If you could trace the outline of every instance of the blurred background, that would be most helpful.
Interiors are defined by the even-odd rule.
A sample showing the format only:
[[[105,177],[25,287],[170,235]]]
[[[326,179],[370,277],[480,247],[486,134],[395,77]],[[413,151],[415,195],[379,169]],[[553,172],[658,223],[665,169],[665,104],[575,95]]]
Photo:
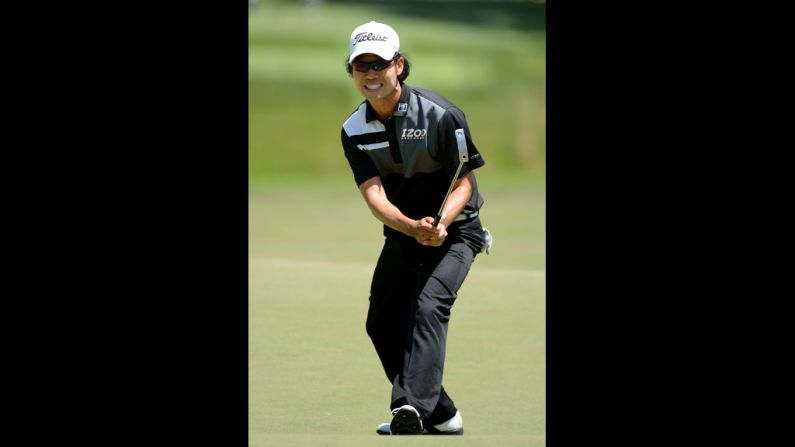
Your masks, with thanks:
[[[339,135],[341,124],[362,100],[344,69],[350,33],[358,25],[374,20],[390,24],[397,32],[413,68],[406,83],[436,91],[453,102],[466,113],[475,141],[487,161],[489,173],[524,173],[543,176],[545,159],[545,10],[544,4],[527,1],[449,1],[259,0],[251,4],[249,26],[249,172],[251,184],[276,176],[313,175],[347,175],[351,173],[341,150]]]
[[[249,433],[251,446],[372,446],[376,424],[387,421],[390,388],[364,327],[372,271],[383,244],[382,225],[371,214],[358,191],[340,143],[340,126],[363,100],[344,69],[351,31],[371,19],[391,25],[397,32],[412,68],[407,84],[436,91],[464,110],[475,143],[487,163],[475,172],[485,204],[479,216],[495,237],[491,255],[479,255],[459,293],[450,323],[444,381],[464,417],[467,435],[455,445],[545,446],[545,263],[545,124],[545,4],[538,1],[459,1],[249,0]]]

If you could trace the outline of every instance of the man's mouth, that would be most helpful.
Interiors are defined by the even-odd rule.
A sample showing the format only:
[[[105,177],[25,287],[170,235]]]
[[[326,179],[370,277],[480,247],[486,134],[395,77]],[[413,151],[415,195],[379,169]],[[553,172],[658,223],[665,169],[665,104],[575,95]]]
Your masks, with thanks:
[[[383,85],[383,83],[368,83],[363,85],[364,89],[374,91],[380,89]]]

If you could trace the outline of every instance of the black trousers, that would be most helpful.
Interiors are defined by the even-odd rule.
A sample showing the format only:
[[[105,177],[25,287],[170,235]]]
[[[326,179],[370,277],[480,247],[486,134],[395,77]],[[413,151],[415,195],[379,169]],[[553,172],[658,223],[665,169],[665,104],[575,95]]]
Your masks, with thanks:
[[[460,288],[480,247],[480,240],[468,234],[450,233],[441,247],[424,247],[412,239],[386,239],[373,276],[366,327],[388,379],[393,385],[390,408],[394,409],[408,403],[417,409],[426,426],[439,424],[455,416],[457,409],[442,385],[447,330],[452,308]]]

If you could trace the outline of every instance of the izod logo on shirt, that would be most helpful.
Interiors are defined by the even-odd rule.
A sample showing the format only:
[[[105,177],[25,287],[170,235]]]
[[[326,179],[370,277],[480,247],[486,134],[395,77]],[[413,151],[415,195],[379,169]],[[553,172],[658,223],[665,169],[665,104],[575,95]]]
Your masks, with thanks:
[[[422,129],[404,128],[400,139],[424,139],[427,133],[427,129]]]

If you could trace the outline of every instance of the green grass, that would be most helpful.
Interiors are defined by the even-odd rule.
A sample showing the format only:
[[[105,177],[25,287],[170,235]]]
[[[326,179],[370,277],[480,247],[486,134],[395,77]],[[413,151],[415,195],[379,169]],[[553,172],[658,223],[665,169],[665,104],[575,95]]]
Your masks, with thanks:
[[[545,446],[545,191],[543,178],[525,175],[495,175],[484,168],[478,179],[487,203],[482,210],[483,223],[494,232],[495,242],[493,253],[478,256],[455,304],[449,329],[445,382],[462,413],[467,431],[463,438],[426,437],[384,438],[373,433],[378,423],[387,422],[390,387],[364,329],[369,285],[374,265],[382,244],[381,224],[370,214],[350,176],[310,177],[264,181],[252,186],[249,203],[249,430],[251,446],[370,446],[380,442],[392,445]]]
[[[277,178],[252,186],[249,209],[250,217],[249,244],[251,257],[276,257],[289,260],[327,261],[331,259],[342,262],[369,263],[380,253],[381,225],[372,215],[361,197],[352,176]],[[495,234],[494,249],[500,256],[485,256],[477,260],[479,264],[491,267],[524,268],[534,270],[545,270],[545,186],[543,177],[520,174],[494,174],[487,165],[476,171],[480,193],[485,197],[485,204],[481,211],[482,224]]]

